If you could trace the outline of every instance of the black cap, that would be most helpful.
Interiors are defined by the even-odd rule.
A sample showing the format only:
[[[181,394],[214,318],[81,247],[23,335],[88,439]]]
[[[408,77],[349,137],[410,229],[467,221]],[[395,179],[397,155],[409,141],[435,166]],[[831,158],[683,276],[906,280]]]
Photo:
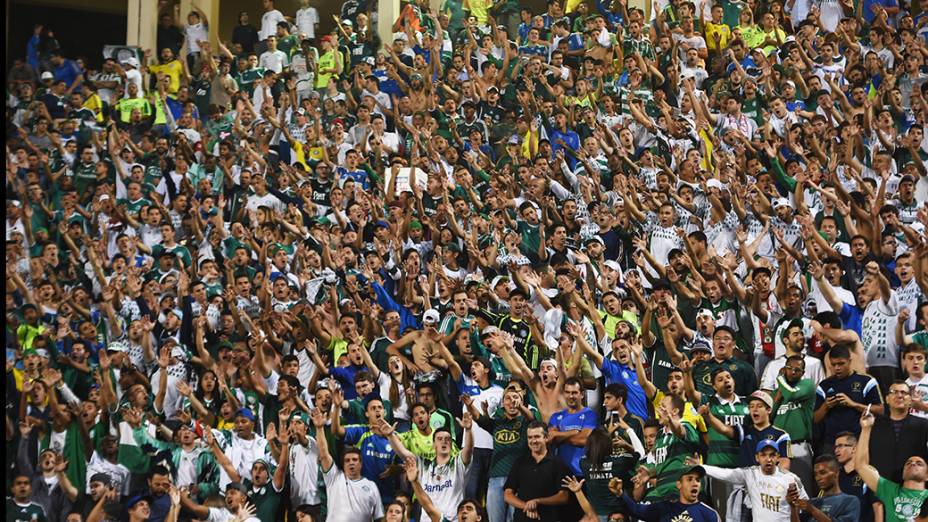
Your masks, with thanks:
[[[232,490],[232,489],[240,491],[242,493],[247,495],[248,491],[246,487],[243,483],[237,481],[235,482],[230,482],[226,487],[226,491]]]

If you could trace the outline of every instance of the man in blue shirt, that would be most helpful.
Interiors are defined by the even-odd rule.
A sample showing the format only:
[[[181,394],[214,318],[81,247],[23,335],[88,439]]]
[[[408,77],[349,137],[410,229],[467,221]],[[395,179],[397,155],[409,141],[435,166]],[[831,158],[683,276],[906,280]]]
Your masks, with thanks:
[[[574,377],[566,379],[563,390],[567,408],[556,413],[550,418],[548,437],[549,443],[555,448],[557,456],[571,471],[575,476],[581,476],[582,472],[579,465],[580,460],[584,453],[586,441],[589,435],[598,425],[596,414],[590,409],[582,405],[583,386],[579,379]]]
[[[824,427],[821,439],[821,453],[830,453],[837,435],[842,432],[859,433],[859,418],[869,405],[871,414],[882,415],[884,407],[877,380],[870,376],[858,374],[850,369],[850,351],[847,344],[840,344],[833,347],[830,351],[832,375],[821,382],[817,389],[813,417],[814,424]]]
[[[790,503],[803,513],[801,520],[819,520],[826,519],[838,522],[855,522],[860,520],[860,503],[857,497],[843,493],[838,485],[839,465],[837,459],[832,455],[822,455],[816,458],[814,465],[814,475],[816,483],[820,492],[818,497],[811,499],[799,499],[798,490],[788,493],[787,497]]]
[[[567,122],[567,114],[564,112],[558,112],[555,116],[555,127],[548,132],[550,141],[552,146],[552,154],[556,155],[559,150],[568,149],[574,153],[580,149],[580,140],[579,136],[575,131],[568,129]],[[565,150],[565,158],[571,170],[576,169],[577,159],[573,154],[567,154]]]
[[[395,457],[394,451],[387,437],[383,436],[381,430],[385,427],[389,429],[384,420],[385,411],[383,402],[379,397],[369,396],[365,409],[365,414],[368,424],[341,426],[338,413],[340,409],[336,402],[331,421],[332,433],[343,440],[344,444],[356,447],[361,451],[362,475],[377,484],[384,502],[392,501],[395,489],[392,480],[381,478],[385,473]],[[343,399],[342,394],[336,394],[335,400]]]
[[[69,95],[83,83],[84,79],[82,72],[77,64],[71,60],[65,59],[57,52],[51,53],[51,62],[54,67],[53,71],[54,77],[56,81],[64,81],[67,87],[65,97]]]
[[[647,398],[644,390],[639,383],[635,368],[631,364],[628,339],[619,338],[612,341],[612,357],[607,358],[591,347],[582,336],[577,336],[577,342],[578,348],[584,351],[591,358],[593,363],[602,371],[607,386],[614,383],[623,384],[628,391],[628,395],[625,402],[628,411],[640,418],[645,420],[649,418],[648,411]]]

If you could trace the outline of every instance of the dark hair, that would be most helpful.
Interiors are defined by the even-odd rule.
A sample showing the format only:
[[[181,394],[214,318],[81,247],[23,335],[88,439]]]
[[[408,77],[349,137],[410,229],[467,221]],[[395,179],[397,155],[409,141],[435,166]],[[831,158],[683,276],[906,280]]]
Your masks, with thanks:
[[[839,468],[839,464],[835,456],[829,453],[821,455],[815,458],[813,464],[826,464],[830,469],[836,470]]]
[[[152,468],[149,472],[148,477],[149,480],[156,475],[160,475],[171,476],[171,472],[164,466],[158,465]]]
[[[608,458],[612,455],[612,439],[608,432],[602,427],[596,427],[590,434],[587,439],[585,447],[585,454],[591,470],[602,470],[603,466]]]
[[[543,429],[546,435],[548,431],[548,425],[541,421],[535,420],[527,425],[526,431],[533,429],[539,429],[537,428]]]
[[[562,389],[566,389],[567,386],[571,385],[571,386],[575,385],[580,387],[581,391],[583,390],[583,386],[582,382],[579,378],[575,377],[568,377],[564,382]]]
[[[713,333],[712,338],[714,339],[719,332],[727,332],[731,335],[733,339],[737,338],[735,331],[730,327],[725,325],[721,325],[716,327]]]
[[[850,343],[841,343],[831,348],[830,352],[829,352],[832,360],[837,359],[850,359]]]
[[[627,387],[623,384],[619,383],[613,383],[606,386],[603,392],[604,395],[609,394],[619,399],[622,399],[623,403],[625,403],[627,399],[628,391]]]
[[[843,323],[837,313],[833,311],[824,311],[819,313],[815,315],[813,319],[817,322],[823,325],[826,325],[832,328],[839,329],[843,327]]]
[[[355,447],[348,446],[343,449],[342,461],[343,465],[346,457],[351,454],[356,454],[360,460],[363,456],[360,449]]]

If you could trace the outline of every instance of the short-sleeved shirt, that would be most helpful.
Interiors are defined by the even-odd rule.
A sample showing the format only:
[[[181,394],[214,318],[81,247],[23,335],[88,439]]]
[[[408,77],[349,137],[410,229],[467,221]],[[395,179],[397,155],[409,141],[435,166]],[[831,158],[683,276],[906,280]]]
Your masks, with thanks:
[[[834,522],[857,522],[860,518],[860,502],[856,497],[843,493],[829,496],[821,496],[810,499],[810,503],[820,510]],[[802,521],[809,521],[814,520],[807,512],[803,512]]]
[[[351,480],[334,464],[324,474],[327,496],[327,519],[347,522],[368,522],[374,519],[379,519],[384,516],[380,493],[376,483],[366,478]]]
[[[590,408],[583,408],[571,414],[568,409],[557,412],[550,418],[549,425],[560,431],[595,429],[598,425],[597,415]],[[556,454],[575,476],[579,476],[583,473],[580,468],[580,460],[585,452],[585,447],[574,445],[564,440],[556,449]]]
[[[928,490],[917,490],[905,488],[898,484],[881,477],[878,482],[876,496],[884,504],[884,522],[907,522],[913,520],[918,514],[924,501],[928,496]]]
[[[692,455],[699,451],[700,439],[696,429],[685,419],[682,423],[685,435],[681,438],[670,432],[665,430],[658,434],[653,451],[655,456],[655,467],[654,471],[657,478],[657,486],[648,492],[647,499],[653,501],[672,497],[676,498],[679,494],[676,486],[676,482],[685,467],[685,461],[687,457]]]
[[[748,425],[741,425],[735,426],[736,436],[741,445],[740,467],[749,467],[756,464],[756,449],[759,442],[763,440],[771,440],[775,442],[779,449],[779,453],[782,457],[791,458],[792,454],[790,448],[791,441],[790,435],[781,429],[772,425],[760,430],[759,430],[752,424]]]
[[[838,379],[833,376],[822,381],[817,388],[814,409],[820,408],[827,398],[843,393],[856,403],[878,405],[882,404],[882,399],[877,381],[871,376],[854,373],[844,379]],[[833,443],[838,433],[845,431],[849,431],[855,434],[859,433],[859,426],[860,412],[854,409],[843,406],[837,406],[829,410],[822,425],[824,430],[822,436],[822,441],[827,444]]]
[[[526,452],[514,465],[503,488],[513,490],[517,497],[524,501],[551,496],[557,493],[562,488],[561,482],[570,472],[560,459],[548,452],[538,463],[530,452]],[[560,519],[558,506],[539,506],[538,512],[540,520],[553,522]],[[514,522],[521,522],[529,520],[523,511],[518,510],[513,518]]]
[[[626,406],[629,411],[641,418],[645,419],[649,418],[646,395],[638,380],[636,370],[628,365],[624,365],[607,357],[603,359],[602,372],[606,380],[606,385],[614,383],[619,383],[624,385],[628,391],[626,402]]]

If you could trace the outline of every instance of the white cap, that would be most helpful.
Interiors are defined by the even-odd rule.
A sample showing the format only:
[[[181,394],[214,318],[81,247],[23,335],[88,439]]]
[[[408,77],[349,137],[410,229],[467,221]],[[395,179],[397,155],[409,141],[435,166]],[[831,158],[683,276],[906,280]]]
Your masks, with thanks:
[[[139,68],[139,62],[137,58],[131,56],[122,61],[123,65],[128,65],[137,68]]]
[[[53,79],[54,77],[53,73],[49,72],[50,71],[46,71],[42,73],[41,74],[40,79],[43,80],[49,79]]]
[[[440,319],[440,313],[435,309],[433,308],[426,311],[423,316],[423,322],[427,324],[437,324]]]
[[[774,200],[772,205],[774,209],[776,209],[784,206],[787,207],[792,208],[792,203],[791,205],[790,201],[786,198],[781,197]]]
[[[605,261],[604,266],[621,273],[621,266],[616,261],[612,260],[609,260]]]
[[[723,183],[719,180],[715,178],[710,178],[707,182],[707,188],[716,188],[720,190],[724,190],[724,186]]]

